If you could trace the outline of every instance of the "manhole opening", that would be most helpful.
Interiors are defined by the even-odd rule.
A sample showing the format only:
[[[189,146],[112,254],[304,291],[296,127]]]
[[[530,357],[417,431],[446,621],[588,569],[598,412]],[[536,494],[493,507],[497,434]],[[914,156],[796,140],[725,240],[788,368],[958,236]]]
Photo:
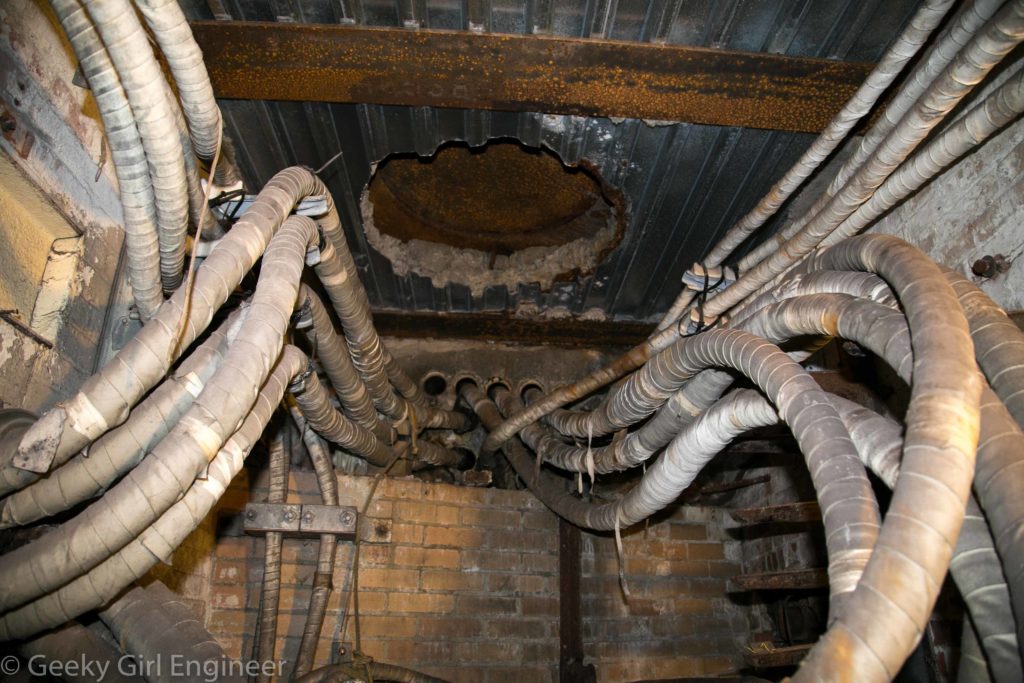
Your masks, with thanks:
[[[428,158],[405,153],[388,156],[378,166],[368,186],[368,197],[373,209],[373,220],[377,230],[403,242],[418,240],[505,256],[530,247],[555,247],[598,235],[617,224],[620,211],[618,194],[608,188],[595,170],[582,166],[568,166],[549,150],[528,147],[514,140],[499,139],[475,148],[461,142],[446,143]],[[601,251],[606,254],[615,244],[601,244]],[[621,238],[621,231],[616,229],[612,243]]]

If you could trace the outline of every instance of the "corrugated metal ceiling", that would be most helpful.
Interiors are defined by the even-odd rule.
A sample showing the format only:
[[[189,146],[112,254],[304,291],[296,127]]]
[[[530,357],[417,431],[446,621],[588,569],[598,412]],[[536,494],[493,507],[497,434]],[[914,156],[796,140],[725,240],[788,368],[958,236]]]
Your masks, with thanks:
[[[565,308],[576,315],[595,307],[611,318],[645,320],[657,317],[675,297],[681,275],[736,220],[749,210],[813,139],[811,135],[735,128],[535,114],[388,106],[277,102],[221,101],[228,128],[238,147],[240,163],[252,187],[260,187],[275,171],[295,163],[317,168],[338,153],[342,155],[323,172],[342,213],[356,259],[374,307],[422,311],[459,312]],[[495,138],[515,138],[530,146],[548,146],[570,164],[586,159],[624,193],[629,205],[629,223],[623,242],[588,279],[555,285],[549,293],[524,283],[514,291],[495,285],[476,298],[460,284],[435,289],[425,277],[394,275],[389,261],[368,247],[360,226],[359,198],[369,178],[372,163],[394,153],[432,154],[443,141],[464,140],[475,146]],[[860,61],[876,61],[919,3],[914,0],[727,0],[621,1],[423,0],[211,0],[180,0],[190,18],[279,21],[522,33],[654,42]]]

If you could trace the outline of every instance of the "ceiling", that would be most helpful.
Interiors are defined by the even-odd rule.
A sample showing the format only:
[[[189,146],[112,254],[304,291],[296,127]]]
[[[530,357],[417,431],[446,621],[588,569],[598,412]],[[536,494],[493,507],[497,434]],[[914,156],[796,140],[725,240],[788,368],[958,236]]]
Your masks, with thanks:
[[[339,206],[356,260],[374,308],[410,311],[461,312],[550,311],[618,320],[652,320],[664,311],[675,296],[682,273],[767,191],[813,140],[811,134],[702,125],[508,112],[380,105],[224,100],[220,101],[249,186],[260,187],[279,169],[296,163],[316,169],[338,155],[322,172]],[[370,247],[362,230],[359,201],[375,163],[392,154],[431,155],[443,142],[464,141],[475,146],[496,138],[515,139],[530,147],[547,147],[568,164],[584,163],[624,196],[628,214],[621,243],[587,276],[554,283],[548,292],[535,283],[488,286],[478,296],[462,285],[437,286],[418,274],[396,275],[389,260]],[[557,36],[651,42],[862,62],[875,62],[918,5],[915,0],[722,0],[626,1],[416,0],[395,2],[344,0],[180,0],[190,19],[228,19],[459,30],[522,34],[532,32]]]

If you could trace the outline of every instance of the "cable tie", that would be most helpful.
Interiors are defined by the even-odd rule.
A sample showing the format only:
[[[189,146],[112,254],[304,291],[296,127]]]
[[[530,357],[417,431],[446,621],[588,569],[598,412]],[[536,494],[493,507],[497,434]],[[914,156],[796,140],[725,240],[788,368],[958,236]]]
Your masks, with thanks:
[[[621,502],[615,507],[615,518],[614,531],[616,547],[618,568],[618,576],[621,589],[627,603],[631,597],[625,574],[624,559],[624,553],[620,530],[620,522]]]
[[[418,455],[417,430],[418,432],[416,413],[415,409],[407,404],[407,416],[409,417],[410,425],[410,452],[414,459]]]
[[[588,420],[588,439],[586,455],[586,468],[591,481],[590,488],[590,493],[593,494],[594,486],[596,482],[595,473],[595,465],[592,447],[592,422]]]

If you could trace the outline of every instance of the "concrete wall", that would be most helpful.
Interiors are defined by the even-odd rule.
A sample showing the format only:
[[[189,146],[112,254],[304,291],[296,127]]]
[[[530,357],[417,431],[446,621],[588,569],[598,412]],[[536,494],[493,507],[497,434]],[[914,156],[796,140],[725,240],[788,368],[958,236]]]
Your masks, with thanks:
[[[33,310],[37,291],[42,280],[52,243],[58,238],[75,236],[76,232],[20,170],[9,157],[0,154],[0,274],[0,309],[16,309],[25,320],[29,320]]]
[[[1019,258],[1024,247],[1024,120],[1018,120],[981,148],[965,158],[880,220],[870,231],[899,236],[917,245],[937,261],[970,277],[1009,312],[1024,310],[1024,260]],[[1003,254],[1011,263],[1009,271],[988,279],[972,276],[970,265],[982,256]]]
[[[0,319],[0,407],[17,407],[39,412],[76,389],[116,344],[125,341],[138,325],[128,317],[128,298],[121,263],[121,208],[91,93],[72,84],[76,63],[45,0],[12,0],[0,4],[0,113],[5,123],[0,145],[3,190],[0,197],[0,309],[17,309],[18,325]],[[62,239],[55,250],[51,248],[54,238],[80,234],[80,241]]]

